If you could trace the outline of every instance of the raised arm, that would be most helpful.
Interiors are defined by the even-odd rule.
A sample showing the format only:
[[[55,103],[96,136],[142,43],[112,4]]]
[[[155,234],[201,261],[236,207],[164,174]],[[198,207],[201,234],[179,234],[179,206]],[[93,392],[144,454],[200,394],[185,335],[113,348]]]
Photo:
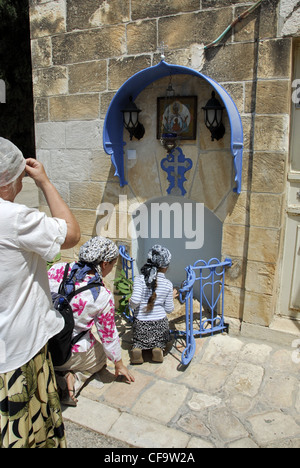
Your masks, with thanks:
[[[37,186],[42,190],[50,210],[53,217],[59,218],[65,220],[67,225],[67,234],[65,242],[61,247],[63,249],[68,249],[73,247],[80,241],[80,228],[78,223],[67,204],[64,201],[55,187],[50,181],[42,164],[34,159],[26,159],[26,172],[35,182]]]

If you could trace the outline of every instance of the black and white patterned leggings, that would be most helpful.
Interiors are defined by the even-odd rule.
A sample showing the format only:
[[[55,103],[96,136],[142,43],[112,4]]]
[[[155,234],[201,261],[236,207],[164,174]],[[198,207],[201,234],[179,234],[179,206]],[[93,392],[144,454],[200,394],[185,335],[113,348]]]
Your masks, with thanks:
[[[168,318],[166,316],[165,318],[157,321],[141,321],[135,318],[133,325],[133,348],[137,348],[146,350],[151,349],[158,347],[165,350],[167,344],[170,339],[170,334]]]

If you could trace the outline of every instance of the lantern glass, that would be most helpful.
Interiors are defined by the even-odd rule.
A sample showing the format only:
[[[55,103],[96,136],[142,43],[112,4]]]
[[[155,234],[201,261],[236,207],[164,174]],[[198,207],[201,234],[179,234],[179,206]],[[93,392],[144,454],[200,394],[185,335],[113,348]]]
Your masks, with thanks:
[[[216,126],[219,127],[222,122],[223,109],[222,111],[222,109],[218,109],[216,112]]]
[[[215,139],[219,140],[223,137],[225,133],[225,129],[222,121],[223,115],[223,110],[224,108],[216,98],[213,90],[211,99],[207,103],[203,109],[205,113],[205,125],[210,131],[212,135],[212,141]]]
[[[131,113],[129,112],[124,112],[123,117],[124,115],[124,123],[126,127],[129,127],[130,125]]]
[[[134,128],[137,126],[138,120],[138,116],[139,112],[135,111],[132,111],[131,114],[131,123]]]
[[[208,109],[206,115],[206,120],[209,125],[209,126],[213,126],[213,127],[217,126],[216,113],[214,109]]]
[[[124,126],[128,131],[130,135],[130,139],[131,141],[134,135],[137,139],[141,139],[144,136],[145,130],[143,126],[139,121],[139,114],[142,110],[138,109],[133,100],[132,96],[129,97],[129,103],[126,108],[125,108],[120,111],[123,113],[123,122]]]

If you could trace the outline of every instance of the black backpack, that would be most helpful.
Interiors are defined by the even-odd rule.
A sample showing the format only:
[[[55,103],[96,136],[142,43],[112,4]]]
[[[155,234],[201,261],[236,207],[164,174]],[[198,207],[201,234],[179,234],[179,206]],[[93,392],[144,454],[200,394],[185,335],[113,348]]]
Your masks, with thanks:
[[[70,303],[74,296],[84,291],[100,285],[97,283],[91,283],[83,287],[78,289],[67,295],[65,291],[65,285],[68,277],[69,265],[67,263],[65,270],[63,280],[60,285],[58,293],[51,293],[54,307],[64,317],[65,325],[61,332],[50,339],[48,344],[48,348],[51,354],[52,360],[54,366],[62,366],[70,359],[73,347],[88,331],[83,331],[72,339],[73,332],[75,324],[74,320],[73,311]]]

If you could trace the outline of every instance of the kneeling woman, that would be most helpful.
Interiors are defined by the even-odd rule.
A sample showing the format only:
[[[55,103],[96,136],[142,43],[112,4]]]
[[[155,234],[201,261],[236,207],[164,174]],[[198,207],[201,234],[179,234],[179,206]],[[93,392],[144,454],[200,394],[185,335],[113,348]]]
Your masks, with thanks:
[[[132,358],[131,360],[132,364],[143,364],[142,350],[152,350],[152,360],[155,362],[163,362],[163,353],[169,340],[169,325],[167,314],[171,313],[174,309],[174,302],[173,300],[177,293],[172,284],[165,276],[171,261],[171,254],[168,249],[157,244],[149,251],[146,264],[142,267],[140,276],[135,278],[133,292],[130,302],[130,306],[134,311],[133,338]]]
[[[119,252],[116,244],[107,238],[99,237],[94,237],[80,248],[79,261],[70,265],[66,289],[67,295],[77,289],[84,287],[90,283],[97,283],[94,288],[81,292],[72,299],[71,304],[74,314],[75,326],[73,336],[77,336],[86,330],[86,332],[73,348],[71,358],[62,366],[54,368],[58,375],[63,372],[68,391],[62,400],[63,404],[76,405],[76,396],[87,379],[99,371],[105,366],[107,358],[115,363],[115,376],[121,375],[125,376],[127,383],[133,382],[134,378],[123,364],[121,356],[121,348],[118,334],[115,323],[115,310],[113,294],[103,285],[102,279],[110,273],[117,261]],[[66,264],[59,263],[53,266],[48,273],[51,292],[57,292],[63,278]],[[92,332],[92,325],[96,326],[100,342],[96,340]],[[60,378],[58,376],[58,385],[62,387]]]

